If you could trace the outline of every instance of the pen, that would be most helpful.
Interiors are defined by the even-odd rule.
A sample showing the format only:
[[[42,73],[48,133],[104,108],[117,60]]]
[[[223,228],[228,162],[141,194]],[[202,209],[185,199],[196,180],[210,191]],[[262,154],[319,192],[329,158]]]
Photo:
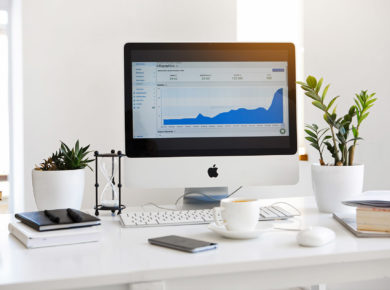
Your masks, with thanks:
[[[82,220],[82,218],[78,212],[70,208],[68,208],[67,211],[68,216],[69,216],[72,221],[78,223],[76,222],[81,222]]]
[[[44,210],[44,213],[49,219],[51,221],[58,224],[60,222],[60,218],[59,217],[54,215],[50,212],[48,210]]]

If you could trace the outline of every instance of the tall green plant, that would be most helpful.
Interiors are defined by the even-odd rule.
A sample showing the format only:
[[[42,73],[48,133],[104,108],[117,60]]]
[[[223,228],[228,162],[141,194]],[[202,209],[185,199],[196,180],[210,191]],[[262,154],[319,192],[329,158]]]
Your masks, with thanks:
[[[308,76],[305,82],[297,82],[305,92],[306,96],[312,99],[312,104],[323,112],[323,118],[328,126],[328,130],[320,129],[317,124],[307,125],[305,131],[307,135],[306,139],[311,142],[310,144],[319,152],[321,165],[325,165],[323,158],[324,145],[330,153],[334,160],[333,164],[339,166],[353,165],[356,145],[358,144],[357,141],[362,139],[359,135],[359,129],[362,122],[369,114],[368,109],[372,107],[377,99],[375,97],[375,93],[369,95],[366,91],[361,91],[360,94],[356,94],[356,98],[354,99],[355,105],[351,106],[348,111],[344,116],[338,118],[336,111],[336,107],[335,103],[339,96],[334,96],[327,104],[326,97],[330,84],[326,85],[320,94],[323,81],[323,77],[318,81],[314,76]],[[323,136],[323,132],[330,130],[331,135]]]

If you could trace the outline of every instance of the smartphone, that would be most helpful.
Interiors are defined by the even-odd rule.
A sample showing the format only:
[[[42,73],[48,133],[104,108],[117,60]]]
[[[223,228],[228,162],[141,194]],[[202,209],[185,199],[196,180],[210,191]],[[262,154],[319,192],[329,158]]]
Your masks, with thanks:
[[[187,252],[194,253],[215,249],[217,248],[217,243],[212,243],[204,241],[182,237],[174,235],[169,235],[171,236],[166,236],[162,237],[147,239],[150,244],[169,248]]]

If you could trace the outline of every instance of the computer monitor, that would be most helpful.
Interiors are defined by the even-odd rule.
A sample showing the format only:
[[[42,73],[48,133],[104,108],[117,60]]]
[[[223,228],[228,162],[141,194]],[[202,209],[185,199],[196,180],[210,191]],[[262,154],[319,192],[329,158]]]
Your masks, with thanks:
[[[297,153],[295,61],[295,52],[294,45],[290,43],[127,43],[124,48],[125,98],[125,135],[126,149],[125,174],[126,186],[142,188],[168,188],[186,187],[190,192],[206,190],[207,193],[218,192],[220,187],[246,185],[250,186],[295,184],[298,180],[298,162]],[[225,196],[226,192],[222,192],[219,197]]]

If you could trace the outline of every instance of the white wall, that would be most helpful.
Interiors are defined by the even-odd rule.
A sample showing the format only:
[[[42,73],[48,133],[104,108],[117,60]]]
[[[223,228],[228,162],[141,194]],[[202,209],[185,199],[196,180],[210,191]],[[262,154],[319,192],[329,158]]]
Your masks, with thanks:
[[[92,149],[106,152],[112,149],[124,150],[123,83],[123,46],[126,42],[141,41],[234,41],[236,34],[236,0],[163,0],[22,0],[22,20],[24,99],[24,140],[25,206],[27,210],[35,208],[31,183],[31,169],[50,153],[58,148],[60,139],[69,144],[75,142],[78,137],[83,144],[92,144]],[[124,201],[128,204],[141,203],[149,200],[171,202],[182,191],[177,189],[172,191],[125,192]],[[94,194],[93,174],[89,171],[84,202],[84,207],[92,207]]]
[[[301,0],[237,0],[237,40],[245,42],[294,42],[296,49],[296,64],[297,78],[302,78],[304,74],[303,69],[303,1]],[[300,177],[299,181],[296,185],[286,186],[259,187],[243,188],[242,194],[249,195],[256,197],[277,197],[310,195],[312,192],[311,184],[310,165],[308,162],[300,162]],[[299,147],[304,145],[303,135],[300,130],[303,132],[303,94],[297,93],[297,111],[298,145]]]
[[[20,0],[22,4],[21,14],[23,51],[18,59],[23,59],[24,143],[24,193],[26,209],[34,209],[31,182],[31,168],[58,147],[59,140],[71,143],[80,137],[82,144],[91,143],[94,150],[107,151],[113,148],[123,150],[124,137],[123,130],[123,64],[122,47],[124,43],[132,41],[234,41],[236,37],[236,0],[195,1],[169,0],[134,0],[130,1],[122,0],[105,1],[101,0]],[[389,54],[390,38],[385,28],[390,26],[386,13],[390,7],[390,3],[386,1],[319,0],[304,2],[304,24],[305,72],[324,77],[332,86],[330,94],[341,94],[343,98],[338,109],[344,109],[355,92],[366,88],[377,92],[380,100],[362,129],[362,134],[367,140],[361,143],[357,152],[357,160],[367,165],[366,189],[389,188],[390,184],[385,168],[389,158],[386,149],[388,138],[385,108],[390,105],[386,98],[390,90],[386,82],[386,70],[390,63]],[[140,204],[150,200],[160,203],[173,201],[183,189],[125,192],[125,204]],[[299,194],[310,194],[310,176],[307,164],[301,164],[302,181],[295,187],[265,188],[245,188],[245,193],[269,192],[273,194],[284,195],[299,191]],[[91,207],[93,200],[93,174],[89,171],[84,206]],[[320,121],[316,110],[306,101],[305,122]],[[315,152],[310,151],[311,162],[317,158]]]
[[[389,115],[390,101],[389,71],[390,63],[390,20],[389,16],[390,6],[390,1],[384,0],[359,1],[353,0],[319,0],[315,1],[305,0],[304,5],[304,29],[305,73],[324,77],[325,81],[332,84],[328,92],[329,96],[341,95],[337,112],[345,113],[345,109],[351,105],[354,94],[367,89],[371,92],[376,92],[379,98],[370,115],[362,125],[361,130],[361,136],[365,139],[357,149],[356,154],[356,161],[366,165],[365,182],[365,189],[390,189],[390,183],[388,167],[390,160],[388,151],[390,139],[388,124],[390,123]],[[305,122],[317,121],[324,124],[318,111],[306,99],[305,110]],[[310,153],[311,161],[317,160],[317,154],[311,150]]]

